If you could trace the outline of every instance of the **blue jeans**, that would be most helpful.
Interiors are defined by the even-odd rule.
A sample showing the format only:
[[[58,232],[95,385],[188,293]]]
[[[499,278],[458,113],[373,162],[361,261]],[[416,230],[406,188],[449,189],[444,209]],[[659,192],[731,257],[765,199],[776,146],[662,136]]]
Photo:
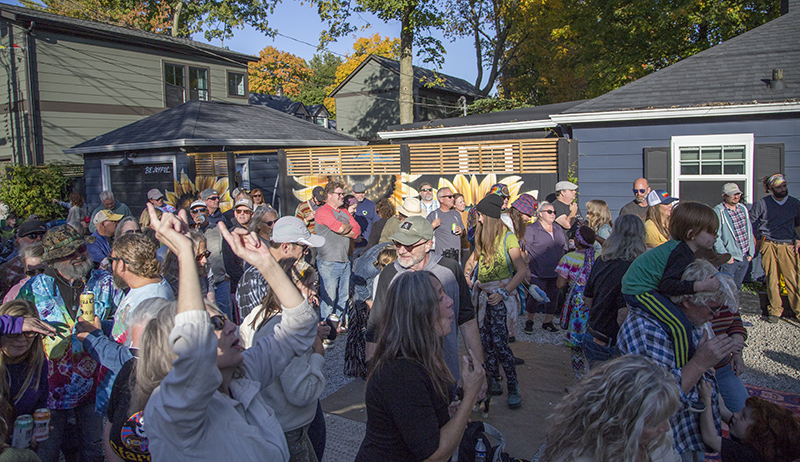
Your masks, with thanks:
[[[230,320],[235,321],[232,316],[231,295],[231,288],[230,281],[223,281],[215,285],[214,291],[217,305],[220,309]]]
[[[73,409],[61,410],[51,410],[51,427],[49,438],[39,444],[37,453],[43,462],[58,462],[61,450],[71,440],[76,440],[80,449],[80,461],[85,462],[104,462],[103,435],[103,417],[95,412],[95,402],[91,402]],[[75,434],[68,433],[66,430],[68,426],[68,419],[71,415],[76,419]]]
[[[318,400],[317,412],[308,429],[308,435],[314,448],[314,451],[317,457],[318,461],[322,461],[326,443],[326,425],[323,412],[320,401]]]
[[[594,342],[594,338],[588,331],[584,333],[582,344],[583,353],[588,362],[588,366],[590,370],[595,367],[604,362],[619,356],[619,352],[616,346],[602,346]]]
[[[750,262],[745,258],[741,261],[734,260],[734,263],[726,263],[720,266],[721,271],[732,275],[735,282],[737,286],[740,290],[745,276],[750,266]]]
[[[320,281],[320,311],[321,319],[326,319],[329,315],[334,314],[341,317],[345,314],[350,291],[351,266],[350,262],[342,262],[326,261],[317,259],[317,265]]]
[[[725,366],[716,370],[716,377],[719,393],[722,397],[727,408],[733,413],[740,412],[745,406],[745,402],[749,395],[742,381],[733,371],[730,363]]]

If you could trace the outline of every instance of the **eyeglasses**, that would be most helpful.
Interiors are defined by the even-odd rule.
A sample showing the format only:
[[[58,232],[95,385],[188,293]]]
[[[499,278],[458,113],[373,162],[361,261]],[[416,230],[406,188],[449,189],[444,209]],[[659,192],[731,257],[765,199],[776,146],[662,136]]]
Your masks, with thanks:
[[[712,307],[707,304],[706,304],[702,306],[704,306],[710,310],[713,314],[715,314],[725,308],[725,305],[721,304],[715,307]]]
[[[411,252],[416,248],[426,243],[428,241],[422,240],[414,244],[408,245],[402,244],[396,241],[393,241],[393,243],[397,249],[398,250],[402,247],[407,252]]]
[[[247,209],[236,209],[235,212],[235,214],[252,214],[252,211],[251,211]]]
[[[124,234],[140,234],[143,232],[139,229],[131,229],[126,231],[122,233]]]
[[[213,196],[208,198],[207,197],[206,201],[216,201],[220,200],[220,197],[218,196]]]
[[[191,210],[191,213],[195,214],[202,213],[206,212],[208,210],[205,208],[197,208]]]
[[[203,258],[208,258],[211,254],[211,252],[207,250],[207,251],[204,252],[200,254],[196,255],[196,259],[199,263]]]
[[[551,214],[555,214],[555,211],[553,210],[542,210],[539,212],[544,213]]]
[[[210,317],[210,321],[215,331],[221,331],[225,326],[227,322],[227,318],[223,315],[216,315]]]
[[[343,192],[333,192],[332,194],[334,195],[343,196],[346,194]]]
[[[263,197],[263,195],[261,194],[253,194],[252,197]]]
[[[45,265],[39,265],[35,266],[32,266],[25,270],[25,274],[30,277],[33,277],[40,274],[44,273],[46,268]]]
[[[440,197],[445,198],[449,198],[451,199],[455,196],[451,195],[444,195]]]
[[[632,190],[635,195],[637,193],[644,194],[648,191],[645,189],[637,189],[635,188]]]
[[[431,192],[434,190],[431,188],[424,188],[419,191],[423,192]]]
[[[273,224],[278,220],[272,220],[270,221],[262,221],[261,223],[267,226],[273,226]]]
[[[23,336],[28,339],[32,339],[36,338],[40,335],[39,334],[35,332],[22,332],[24,333],[8,334],[4,334],[8,339],[14,340],[20,338],[20,336]]]

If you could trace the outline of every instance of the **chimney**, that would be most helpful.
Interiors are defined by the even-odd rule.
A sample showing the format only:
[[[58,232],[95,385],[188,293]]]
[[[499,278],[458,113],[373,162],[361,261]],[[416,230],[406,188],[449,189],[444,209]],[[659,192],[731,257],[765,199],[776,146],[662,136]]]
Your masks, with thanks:
[[[790,12],[800,11],[800,0],[781,0],[781,15],[784,15]]]
[[[770,89],[778,91],[785,89],[785,83],[783,79],[783,69],[773,69],[772,74],[772,78],[769,83]]]
[[[276,96],[281,97],[283,97],[283,90],[282,85],[278,84],[276,90]]]

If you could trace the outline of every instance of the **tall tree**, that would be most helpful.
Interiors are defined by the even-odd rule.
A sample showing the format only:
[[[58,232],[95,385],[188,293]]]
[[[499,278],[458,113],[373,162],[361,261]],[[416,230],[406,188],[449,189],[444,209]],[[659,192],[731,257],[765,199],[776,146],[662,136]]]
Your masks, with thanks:
[[[309,80],[301,86],[300,91],[297,99],[307,105],[323,104],[327,95],[326,88],[336,82],[336,70],[344,61],[342,58],[328,51],[321,54],[315,54],[308,64],[311,70],[312,74]]]
[[[279,50],[271,46],[267,46],[259,52],[259,61],[248,63],[249,84],[250,92],[275,94],[280,86],[285,95],[294,98],[300,95],[301,87],[312,77],[312,71],[308,66],[304,59],[290,53]]]
[[[333,40],[357,30],[348,21],[351,13],[368,12],[374,14],[384,21],[399,20],[401,24],[399,57],[400,65],[400,123],[413,123],[413,46],[419,47],[418,55],[425,55],[424,61],[441,65],[445,51],[441,41],[424,33],[434,28],[442,28],[445,24],[445,14],[439,6],[438,0],[356,0],[353,8],[349,0],[312,0],[317,6],[321,18],[329,23],[330,28],[321,34],[321,41]]]
[[[203,32],[207,40],[223,40],[231,38],[234,30],[249,25],[271,37],[275,31],[269,26],[267,18],[280,0],[20,0],[24,6],[73,17],[131,27],[141,28],[152,32],[168,34],[178,37],[187,37],[194,33]]]
[[[399,47],[400,41],[396,38],[383,37],[377,33],[368,37],[361,37],[355,40],[353,47],[353,53],[348,53],[345,57],[344,61],[338,66],[335,72],[335,80],[324,90],[327,95],[332,91],[342,82],[371,54],[378,55],[393,59],[397,59],[399,55]],[[335,99],[326,97],[325,102],[326,108],[335,112]]]

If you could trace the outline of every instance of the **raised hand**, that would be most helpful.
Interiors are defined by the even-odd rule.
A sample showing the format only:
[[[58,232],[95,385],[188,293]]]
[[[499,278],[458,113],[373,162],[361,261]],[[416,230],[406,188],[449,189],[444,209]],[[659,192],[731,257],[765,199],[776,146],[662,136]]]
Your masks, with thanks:
[[[223,237],[228,243],[234,253],[248,263],[257,267],[264,261],[275,260],[269,250],[269,246],[263,244],[261,240],[256,233],[248,233],[244,228],[236,228],[232,231],[228,230],[224,223],[220,222],[218,226]]]
[[[184,233],[188,231],[186,224],[174,215],[170,213],[163,213],[160,219],[158,218],[153,205],[148,203],[147,206],[151,221],[151,228],[156,232],[156,238],[170,249],[175,254],[179,256],[180,252],[187,251],[193,254],[192,242]]]
[[[23,321],[22,332],[33,332],[51,337],[54,337],[56,334],[56,329],[49,324],[37,318],[33,317],[25,317]]]

